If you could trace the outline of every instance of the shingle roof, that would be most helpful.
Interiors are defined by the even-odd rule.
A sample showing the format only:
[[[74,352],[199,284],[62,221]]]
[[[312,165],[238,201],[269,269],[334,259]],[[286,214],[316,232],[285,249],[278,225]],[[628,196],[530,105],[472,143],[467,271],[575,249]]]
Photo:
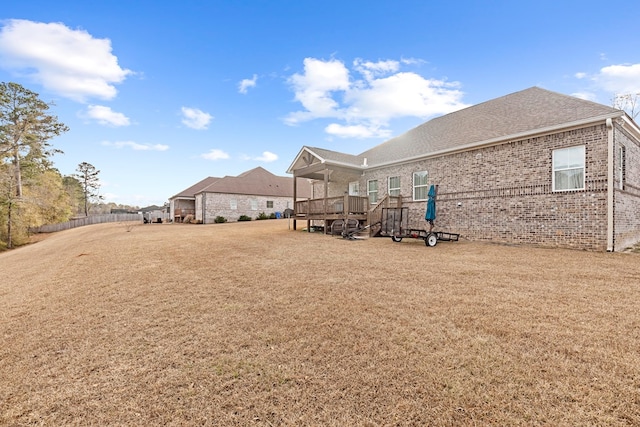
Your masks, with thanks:
[[[355,165],[361,163],[361,157],[354,155],[338,152],[317,147],[307,147],[309,151],[315,154],[322,159],[330,159],[335,162]]]
[[[536,87],[533,87],[441,116],[433,119],[356,156],[336,152],[314,147],[304,147],[319,155],[323,160],[333,163],[348,163],[354,166],[361,166],[365,161],[369,166],[373,166],[461,148],[469,145],[538,131],[571,123],[621,114],[620,110],[600,104]]]
[[[265,196],[282,197],[293,197],[293,178],[289,177],[276,176],[260,166],[241,174],[236,177],[228,176],[219,179],[195,193],[205,192]],[[311,197],[310,185],[307,180],[299,178],[297,189],[297,196],[302,198]]]
[[[221,178],[215,177],[208,177],[204,179],[173,196],[169,199],[180,198],[194,198],[196,193],[200,192],[204,188],[205,188]]]

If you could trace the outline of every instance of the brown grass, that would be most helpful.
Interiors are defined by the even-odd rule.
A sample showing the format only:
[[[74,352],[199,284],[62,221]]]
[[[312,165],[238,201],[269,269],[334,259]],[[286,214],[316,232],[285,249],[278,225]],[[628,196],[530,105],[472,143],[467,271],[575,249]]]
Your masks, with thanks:
[[[0,255],[0,425],[151,425],[362,426],[604,425],[611,426],[640,425],[640,255],[636,253],[611,254],[461,242],[442,242],[432,249],[414,238],[395,244],[389,239],[346,240],[321,234],[290,230],[286,219],[259,222],[207,225],[153,224],[128,227],[123,224],[96,225],[57,233],[38,243]]]

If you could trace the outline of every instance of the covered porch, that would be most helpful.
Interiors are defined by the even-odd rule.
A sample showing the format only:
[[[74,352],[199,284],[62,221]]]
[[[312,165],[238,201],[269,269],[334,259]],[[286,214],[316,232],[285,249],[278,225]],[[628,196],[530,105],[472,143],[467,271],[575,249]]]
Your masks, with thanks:
[[[311,147],[304,147],[294,161],[288,171],[294,175],[294,203],[293,228],[297,230],[297,221],[304,220],[309,231],[314,227],[322,228],[326,234],[331,230],[334,222],[341,220],[343,224],[356,221],[363,227],[369,226],[369,232],[373,235],[376,231],[374,226],[381,221],[381,207],[397,206],[401,205],[401,197],[384,197],[374,203],[370,203],[369,197],[360,195],[360,184],[364,187],[365,183],[363,177],[364,171],[368,168],[366,159]],[[312,181],[312,197],[304,200],[298,200],[297,178],[304,178]]]

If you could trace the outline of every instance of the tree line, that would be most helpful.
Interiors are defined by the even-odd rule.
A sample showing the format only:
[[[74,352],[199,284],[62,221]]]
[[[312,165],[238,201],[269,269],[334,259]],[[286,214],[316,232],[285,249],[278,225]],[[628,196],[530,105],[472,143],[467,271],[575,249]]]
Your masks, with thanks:
[[[16,83],[1,82],[0,87],[0,250],[17,246],[28,242],[30,229],[46,224],[52,224],[67,221],[78,214],[88,215],[92,207],[101,206],[102,197],[99,192],[99,170],[89,163],[83,162],[79,164],[74,174],[64,177],[54,166],[51,159],[53,155],[63,152],[51,145],[51,140],[70,129],[49,111],[53,104],[42,101],[38,94]]]

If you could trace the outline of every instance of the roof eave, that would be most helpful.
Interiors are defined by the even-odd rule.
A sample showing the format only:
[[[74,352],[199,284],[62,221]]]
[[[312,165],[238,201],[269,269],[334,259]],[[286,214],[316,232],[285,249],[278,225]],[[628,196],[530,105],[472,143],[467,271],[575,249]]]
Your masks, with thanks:
[[[312,150],[310,147],[304,146],[303,147],[293,161],[287,170],[286,173],[291,174],[293,174],[295,165],[300,159],[305,152],[310,154],[317,158],[322,163],[324,163],[325,159]]]
[[[640,140],[640,129],[633,119],[626,114],[622,116],[623,123],[623,127],[629,131],[639,142]]]
[[[438,157],[449,154],[457,153],[494,145],[497,145],[520,139],[529,138],[555,133],[561,130],[568,130],[582,127],[594,123],[605,122],[608,118],[624,117],[624,112],[620,111],[577,121],[536,129],[532,131],[527,131],[462,145],[457,147],[440,150],[403,159],[370,165],[368,169],[372,169],[389,166],[394,164],[405,163],[422,159]],[[637,126],[634,127],[637,131]]]

